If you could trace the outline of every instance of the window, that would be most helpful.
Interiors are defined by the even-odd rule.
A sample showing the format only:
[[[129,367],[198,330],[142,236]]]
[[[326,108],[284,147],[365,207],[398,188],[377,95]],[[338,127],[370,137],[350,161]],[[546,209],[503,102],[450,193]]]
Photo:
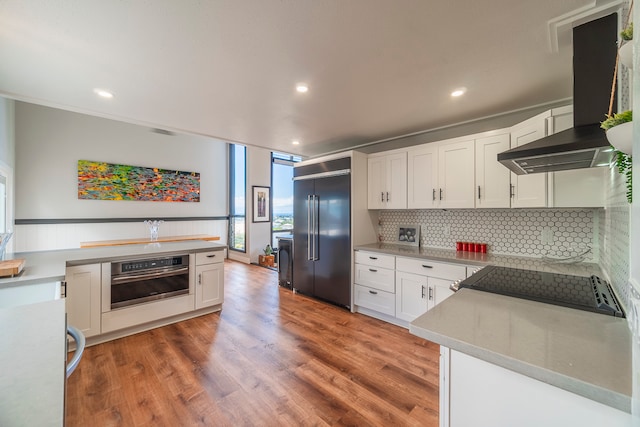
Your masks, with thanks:
[[[246,252],[246,151],[246,147],[234,144],[230,144],[229,153],[230,166],[229,167],[229,182],[230,187],[229,191],[230,197],[229,208],[229,249],[244,252]]]
[[[294,163],[300,161],[300,157],[277,153],[272,153],[272,247],[277,247],[277,236],[293,234],[293,168]]]

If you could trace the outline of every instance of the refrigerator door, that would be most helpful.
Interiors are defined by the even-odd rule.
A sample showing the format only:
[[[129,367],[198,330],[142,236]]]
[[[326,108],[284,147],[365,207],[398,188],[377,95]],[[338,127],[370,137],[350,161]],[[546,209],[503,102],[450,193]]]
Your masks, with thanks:
[[[351,303],[350,282],[350,266],[351,262],[350,247],[350,175],[344,175],[315,179],[316,215],[315,270],[314,295],[318,297],[342,306],[350,307]]]
[[[312,216],[314,188],[314,180],[303,180],[299,181],[294,181],[294,209],[293,274],[293,279],[292,288],[308,295],[313,295],[314,275],[314,263],[312,259],[313,233],[312,235]]]

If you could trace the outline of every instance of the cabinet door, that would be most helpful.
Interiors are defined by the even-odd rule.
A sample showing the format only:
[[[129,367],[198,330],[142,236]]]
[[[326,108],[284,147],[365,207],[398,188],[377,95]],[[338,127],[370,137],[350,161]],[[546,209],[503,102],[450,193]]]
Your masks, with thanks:
[[[385,204],[385,208],[390,209],[407,209],[407,153],[403,152],[387,156],[386,167],[386,177]]]
[[[511,184],[513,187],[513,192],[511,206],[516,208],[525,207],[546,207],[547,173],[540,173],[529,175],[517,175],[511,172]],[[546,119],[543,115],[539,115],[520,124],[512,128],[511,133],[511,149],[536,140],[546,136]]]
[[[412,321],[427,311],[428,307],[427,298],[427,277],[425,276],[402,272],[396,272],[396,317],[403,320]]]
[[[446,279],[439,279],[430,277],[428,281],[428,299],[429,297],[428,308],[430,309],[432,308],[454,294],[454,292],[449,287],[451,283],[455,281],[454,279],[450,280]]]
[[[439,207],[444,208],[473,208],[475,204],[474,199],[475,157],[474,140],[464,141],[444,144],[439,147],[438,155],[439,185],[438,198],[440,202]]]
[[[477,139],[475,142],[476,156],[476,208],[510,208],[510,171],[497,160],[497,155],[502,152],[507,151],[510,147],[510,136],[509,133]]]
[[[386,179],[385,156],[368,158],[368,209],[380,209],[385,206],[384,195],[386,188]]]
[[[75,266],[67,267],[65,279],[66,283],[66,297],[65,301],[67,313],[67,318],[68,324],[78,328],[87,337],[101,334],[101,268],[100,264],[91,264],[89,265]]]
[[[415,209],[432,208],[436,207],[437,202],[436,193],[438,190],[438,165],[437,161],[438,151],[438,147],[434,145],[416,150],[408,151],[407,191],[408,196],[407,205],[408,209]]]
[[[214,263],[196,267],[196,271],[195,308],[197,309],[223,303],[224,287],[224,263]]]

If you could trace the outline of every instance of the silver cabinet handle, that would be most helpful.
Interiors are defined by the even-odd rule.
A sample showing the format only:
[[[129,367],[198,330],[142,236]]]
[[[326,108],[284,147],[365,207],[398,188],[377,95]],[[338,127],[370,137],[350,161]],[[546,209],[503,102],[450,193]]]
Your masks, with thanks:
[[[375,269],[371,269],[370,267],[369,271],[372,272],[377,272],[377,270]]]
[[[481,198],[481,188],[479,184],[478,186],[478,200],[482,199]]]
[[[307,260],[312,260],[311,255],[311,195],[307,195]]]
[[[422,267],[430,269],[434,268],[432,267],[434,266],[427,265],[422,265]]]
[[[432,200],[435,201],[436,199],[436,191],[435,187],[432,191]]]
[[[429,300],[433,300],[433,289],[434,288],[430,287],[428,289],[428,298]]]
[[[313,213],[313,260],[315,261],[319,260],[317,252],[319,252],[318,248],[319,240],[319,196],[313,195],[314,206]]]
[[[439,190],[439,195],[441,201],[443,199],[442,195],[443,191],[442,189]]]
[[[209,258],[212,258],[216,256],[217,255],[213,254],[212,255],[208,255],[205,257]]]
[[[81,331],[76,328],[72,326],[68,325],[67,328],[67,334],[73,338],[76,343],[76,349],[72,358],[69,362],[66,367],[66,377],[68,378],[74,371],[77,367],[80,361],[84,351],[86,343],[85,337]]]
[[[425,297],[425,287],[423,286],[421,286],[421,296],[423,300]]]
[[[378,292],[370,290],[369,289],[369,293],[375,295],[379,294],[378,293]]]
[[[389,192],[386,192],[386,201],[389,202]]]
[[[200,272],[198,275],[198,284],[201,285],[202,283],[202,275]]]
[[[381,192],[381,202],[384,202],[384,192]]]
[[[379,258],[375,257],[369,256],[369,259],[376,260]]]
[[[514,198],[515,194],[515,186],[511,184],[510,185],[510,198]]]

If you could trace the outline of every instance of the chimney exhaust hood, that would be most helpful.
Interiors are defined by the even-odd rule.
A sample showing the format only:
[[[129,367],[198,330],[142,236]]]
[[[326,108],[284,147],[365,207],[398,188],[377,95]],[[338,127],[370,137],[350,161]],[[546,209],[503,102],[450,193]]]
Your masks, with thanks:
[[[573,60],[574,80],[573,107],[574,127],[498,154],[497,160],[518,175],[577,169],[608,165],[613,155],[611,147],[604,130],[600,128],[600,122],[606,118],[611,94],[611,88],[617,54],[617,13],[598,19],[573,28]]]

